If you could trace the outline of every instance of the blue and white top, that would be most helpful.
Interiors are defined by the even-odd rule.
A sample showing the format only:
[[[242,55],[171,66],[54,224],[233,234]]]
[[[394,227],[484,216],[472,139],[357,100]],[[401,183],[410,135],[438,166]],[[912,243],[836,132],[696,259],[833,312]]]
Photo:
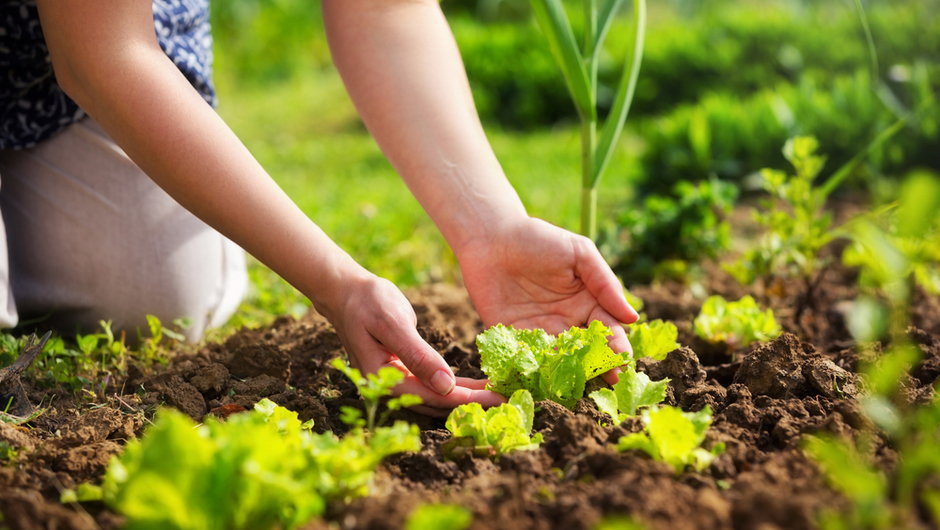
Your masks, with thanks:
[[[56,82],[34,0],[1,0],[0,5],[0,149],[14,149],[31,147],[84,117],[84,112],[61,89]],[[209,20],[208,0],[152,0],[155,30],[160,46],[208,103],[215,106],[216,96],[211,77],[212,63],[212,43]]]

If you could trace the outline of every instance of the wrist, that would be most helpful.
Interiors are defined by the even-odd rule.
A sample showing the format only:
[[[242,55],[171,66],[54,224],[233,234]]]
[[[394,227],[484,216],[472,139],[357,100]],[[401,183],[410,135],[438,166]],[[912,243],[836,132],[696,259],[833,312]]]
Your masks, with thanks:
[[[316,279],[315,284],[301,290],[311,301],[318,312],[333,323],[343,314],[346,303],[353,297],[352,293],[363,286],[376,280],[376,276],[353,260],[354,259],[345,254],[330,264],[325,270],[315,275]]]

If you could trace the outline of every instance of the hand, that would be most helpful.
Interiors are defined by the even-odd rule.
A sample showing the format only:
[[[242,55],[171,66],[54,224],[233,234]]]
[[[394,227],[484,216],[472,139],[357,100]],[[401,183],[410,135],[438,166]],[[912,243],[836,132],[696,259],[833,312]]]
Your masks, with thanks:
[[[398,288],[388,281],[367,273],[347,282],[333,307],[317,305],[317,309],[331,321],[347,351],[351,364],[365,373],[373,373],[385,366],[392,366],[402,371],[406,377],[396,388],[396,393],[411,393],[423,398],[424,404],[412,409],[428,415],[443,416],[456,406],[470,402],[479,402],[485,407],[497,405],[506,400],[498,394],[484,389],[486,381],[454,376],[442,356],[421,338],[416,329],[417,320],[413,308]]]
[[[590,239],[577,235],[535,218],[526,218],[501,228],[498,234],[471,241],[458,254],[465,284],[474,305],[486,326],[500,323],[520,328],[542,328],[551,333],[559,333],[573,326],[583,326],[598,319],[614,331],[609,345],[617,353],[632,351],[621,323],[633,323],[639,315],[626,301],[622,286]],[[616,370],[604,375],[608,382],[617,382]]]

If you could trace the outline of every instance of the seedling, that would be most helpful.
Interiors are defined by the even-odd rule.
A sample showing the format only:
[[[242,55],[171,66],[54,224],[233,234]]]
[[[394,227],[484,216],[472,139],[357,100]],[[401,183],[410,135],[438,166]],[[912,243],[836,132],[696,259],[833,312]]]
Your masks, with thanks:
[[[604,388],[591,393],[590,397],[594,400],[600,411],[606,413],[612,418],[615,425],[622,423],[625,419],[635,416],[641,407],[648,407],[660,404],[665,399],[669,378],[653,382],[645,373],[636,371],[636,360],[644,357],[659,360],[665,359],[670,352],[680,347],[677,341],[678,330],[674,324],[660,320],[632,325],[628,337],[634,351],[633,357],[628,361],[619,375],[619,379],[612,389]]]
[[[922,355],[921,349],[912,344],[907,334],[914,285],[919,283],[928,291],[940,265],[940,253],[934,251],[940,243],[940,178],[921,172],[909,176],[904,183],[892,225],[884,228],[882,216],[866,216],[849,223],[847,230],[852,242],[842,258],[849,264],[858,266],[860,295],[847,319],[849,329],[859,342],[863,359],[870,359],[860,367],[869,393],[860,399],[862,412],[887,435],[888,442],[897,455],[896,467],[888,474],[876,466],[875,433],[864,433],[856,440],[824,435],[808,438],[805,446],[808,453],[817,461],[831,485],[844,494],[852,505],[847,513],[825,512],[821,527],[833,529],[864,528],[916,528],[923,517],[929,520],[927,526],[940,525],[940,491],[935,480],[940,473],[940,457],[935,449],[940,443],[940,398],[935,397],[926,407],[912,407],[899,388],[899,383]],[[882,352],[875,352],[874,342],[887,339],[887,348]],[[869,318],[877,314],[880,320]]]
[[[654,406],[663,402],[670,379],[666,378],[658,381],[653,381],[644,373],[636,371],[634,367],[628,366],[620,373],[618,382],[614,385],[612,389],[604,388],[591,393],[590,397],[594,400],[600,411],[609,415],[613,420],[615,425],[618,425],[628,418],[635,416],[640,408]]]
[[[784,278],[810,278],[817,269],[817,257],[819,250],[833,238],[831,231],[832,215],[825,210],[825,202],[828,194],[812,185],[825,163],[825,157],[815,154],[819,144],[814,137],[796,137],[787,141],[783,149],[784,156],[793,165],[795,172],[791,175],[779,170],[765,169],[761,171],[762,184],[769,197],[761,202],[761,208],[753,211],[754,219],[763,230],[763,234],[756,246],[748,250],[740,260],[727,270],[743,285],[751,284],[758,278],[768,281],[780,276]]]
[[[405,523],[405,530],[425,530],[429,529],[442,530],[464,530],[469,527],[473,520],[472,513],[467,509],[461,506],[446,504],[422,504],[412,511]]]
[[[153,424],[140,439],[129,442],[123,454],[111,461],[100,488],[88,485],[62,494],[65,501],[102,500],[125,517],[129,528],[236,529],[294,528],[321,514],[329,502],[341,502],[368,493],[374,470],[385,456],[399,452],[419,450],[420,444],[417,427],[402,423],[378,429],[368,438],[361,429],[355,429],[341,439],[330,433],[316,434],[311,431],[312,422],[301,423],[296,413],[278,406],[269,400],[261,400],[251,412],[232,415],[224,422],[209,416],[204,424],[198,425],[181,413],[168,409],[159,411]]]
[[[657,319],[651,322],[637,323],[631,324],[628,339],[634,351],[634,359],[646,357],[655,360],[663,360],[671,352],[680,347],[677,341],[678,330],[674,324]]]
[[[616,447],[621,451],[636,449],[642,450],[654,459],[670,464],[677,475],[688,467],[700,472],[708,467],[716,457],[724,451],[724,443],[718,443],[710,451],[700,447],[712,420],[711,409],[707,406],[699,412],[689,413],[670,406],[662,406],[643,410],[642,417],[644,428],[643,432],[631,434],[620,438]]]
[[[596,210],[597,194],[596,187],[610,160],[613,149],[621,133],[632,102],[642,60],[646,18],[646,0],[634,0],[631,33],[632,50],[627,54],[622,76],[615,95],[612,108],[598,136],[599,117],[597,108],[598,66],[603,42],[616,14],[624,4],[623,0],[584,0],[585,25],[582,46],[579,47],[562,0],[532,0],[533,12],[549,43],[550,48],[562,72],[582,123],[582,190],[581,233],[593,239],[597,236]]]
[[[536,401],[549,399],[570,408],[583,396],[587,381],[629,361],[619,354],[614,353],[607,344],[607,338],[613,332],[599,321],[592,321],[587,329],[573,327],[555,337],[540,329],[530,330],[497,325],[490,328],[477,337],[476,343],[480,352],[482,369],[490,379],[488,388],[508,397],[521,388],[528,390]]]
[[[726,343],[731,351],[748,346],[754,342],[770,340],[780,335],[781,330],[774,317],[772,309],[761,310],[754,299],[748,295],[735,302],[729,302],[720,296],[715,295],[706,299],[699,314],[695,319],[693,324],[696,335],[713,344]]]
[[[537,449],[542,440],[540,432],[530,437],[534,415],[534,402],[531,394],[526,390],[517,390],[508,402],[484,411],[479,403],[462,404],[453,410],[445,422],[445,426],[455,438],[445,446],[445,453],[454,457],[469,450],[480,456],[497,456],[511,451]]]
[[[779,170],[765,169],[761,172],[763,187],[771,196],[762,202],[760,210],[754,210],[754,218],[765,232],[757,245],[746,252],[740,260],[725,267],[741,284],[748,285],[759,279],[774,292],[781,290],[784,280],[796,278],[806,286],[796,309],[797,317],[811,300],[818,278],[813,279],[820,267],[818,256],[821,249],[838,235],[832,224],[832,215],[825,210],[826,201],[831,194],[866,158],[870,153],[893,137],[905,124],[928,106],[901,118],[882,131],[851,159],[840,167],[819,186],[813,183],[825,164],[825,157],[817,154],[818,142],[814,137],[795,137],[786,142],[783,149],[784,157],[794,166],[795,174],[789,175]]]
[[[419,396],[411,394],[405,394],[389,399],[386,404],[386,410],[378,416],[379,407],[382,399],[391,396],[394,388],[404,379],[404,373],[392,367],[386,367],[379,369],[377,373],[364,376],[359,370],[351,367],[341,359],[337,358],[332,361],[331,365],[342,372],[355,384],[364,403],[365,409],[365,418],[362,417],[362,412],[356,408],[345,406],[341,408],[341,421],[353,427],[366,427],[369,432],[375,432],[376,426],[385,424],[389,414],[393,411],[421,404],[422,400]]]
[[[641,207],[629,209],[617,220],[622,232],[628,234],[624,246],[602,240],[601,245],[612,246],[610,253],[617,256],[617,270],[635,281],[646,282],[663,277],[678,277],[682,279],[701,271],[697,264],[716,259],[730,244],[731,228],[725,218],[731,212],[739,191],[734,184],[715,179],[697,183],[681,182],[675,185],[671,195],[650,195],[645,198]]]

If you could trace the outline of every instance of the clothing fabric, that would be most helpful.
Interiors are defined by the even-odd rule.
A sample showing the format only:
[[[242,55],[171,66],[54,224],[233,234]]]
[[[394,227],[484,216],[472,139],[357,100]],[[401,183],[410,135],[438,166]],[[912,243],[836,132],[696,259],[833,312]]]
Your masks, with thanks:
[[[0,149],[19,149],[33,146],[83,118],[85,114],[61,89],[56,82],[34,0],[3,0],[0,4],[0,102]],[[216,97],[212,79],[212,43],[210,27],[208,0],[154,0],[152,4],[156,36],[160,46],[207,102],[215,107]]]
[[[96,123],[87,117],[49,140],[29,149],[0,151],[0,329],[17,324],[17,316],[68,332],[97,330],[99,320],[110,319],[114,330],[126,330],[133,338],[137,329],[146,330],[146,314],[153,314],[166,324],[182,316],[192,323],[185,333],[191,341],[200,339],[206,328],[220,326],[234,313],[248,287],[244,251],[184,209],[142,172]]]

